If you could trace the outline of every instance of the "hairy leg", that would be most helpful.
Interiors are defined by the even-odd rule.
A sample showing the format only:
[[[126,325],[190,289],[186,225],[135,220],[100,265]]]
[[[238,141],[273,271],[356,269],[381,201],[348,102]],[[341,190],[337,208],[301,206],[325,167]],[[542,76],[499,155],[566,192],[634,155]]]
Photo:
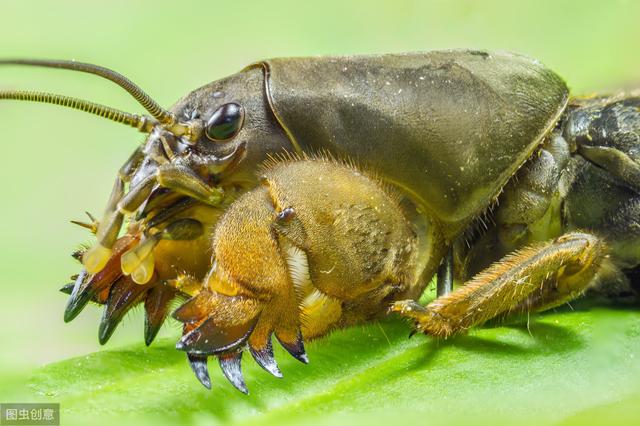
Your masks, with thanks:
[[[590,234],[576,232],[566,234],[550,242],[525,248],[507,256],[476,276],[464,285],[447,295],[438,298],[425,307],[412,300],[399,301],[392,306],[391,310],[415,321],[417,330],[433,336],[445,338],[452,335],[462,333],[471,328],[498,316],[511,314],[524,309],[534,311],[547,309],[564,303],[576,297],[584,291],[593,280],[606,254],[604,242],[597,237]]]

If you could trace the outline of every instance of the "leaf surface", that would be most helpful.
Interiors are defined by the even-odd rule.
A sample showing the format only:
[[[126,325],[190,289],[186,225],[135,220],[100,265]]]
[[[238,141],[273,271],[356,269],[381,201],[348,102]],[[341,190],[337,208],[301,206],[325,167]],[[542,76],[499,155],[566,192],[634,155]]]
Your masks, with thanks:
[[[244,357],[243,369],[251,393],[247,397],[235,390],[222,376],[214,359],[209,362],[213,388],[208,392],[193,378],[184,354],[173,349],[174,339],[161,340],[148,348],[141,345],[106,350],[49,365],[37,371],[30,381],[30,392],[47,401],[61,403],[63,424],[156,424],[328,424],[458,424],[462,423],[519,424],[583,424],[604,419],[622,422],[640,416],[640,312],[633,308],[583,306],[574,312],[569,310],[532,317],[529,325],[492,327],[474,330],[468,335],[447,341],[438,341],[419,335],[409,339],[407,325],[399,320],[388,320],[340,331],[306,346],[311,364],[302,365],[280,350],[275,352],[285,378],[279,380],[261,370],[248,355]]]

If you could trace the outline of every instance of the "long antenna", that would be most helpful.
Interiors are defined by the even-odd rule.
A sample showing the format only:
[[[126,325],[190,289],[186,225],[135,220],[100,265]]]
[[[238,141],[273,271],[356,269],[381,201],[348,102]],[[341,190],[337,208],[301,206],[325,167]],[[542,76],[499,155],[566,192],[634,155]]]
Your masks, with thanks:
[[[185,123],[178,122],[174,114],[164,109],[137,85],[120,73],[104,67],[92,64],[74,61],[62,60],[16,59],[0,59],[0,65],[21,65],[72,70],[88,73],[102,77],[116,84],[124,89],[130,94],[162,125],[177,136],[185,135],[190,138],[194,137],[191,126]],[[4,93],[6,99],[32,100],[67,106],[85,111],[92,112],[89,107],[80,107],[80,105],[88,105],[99,106],[101,111],[110,111],[122,114],[128,114],[105,106],[59,95],[45,94],[40,94],[39,99],[30,99],[19,97],[27,93],[33,95],[37,92],[8,91]],[[105,112],[104,115],[97,114],[109,119],[109,115]],[[67,99],[67,103],[62,103],[61,99]],[[54,103],[52,99],[60,99]],[[15,96],[9,96],[13,92]]]
[[[92,64],[80,62],[63,60],[16,59],[5,59],[0,61],[0,65],[22,65],[73,70],[87,73],[99,76],[113,82],[123,88],[130,94],[155,118],[162,124],[170,124],[174,119],[173,115],[164,109],[137,85],[120,73],[104,67]]]
[[[145,133],[149,133],[157,122],[153,119],[147,116],[141,116],[124,112],[110,107],[76,98],[44,92],[10,90],[8,91],[0,91],[0,99],[21,100],[54,104],[76,109],[94,114],[104,118],[136,128]]]

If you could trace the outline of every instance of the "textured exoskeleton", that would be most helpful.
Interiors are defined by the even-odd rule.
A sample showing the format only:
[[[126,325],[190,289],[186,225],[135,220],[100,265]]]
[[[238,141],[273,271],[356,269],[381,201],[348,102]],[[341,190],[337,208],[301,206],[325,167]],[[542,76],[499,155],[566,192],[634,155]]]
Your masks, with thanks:
[[[302,340],[321,336],[330,329],[368,320],[393,310],[415,321],[417,330],[445,338],[493,318],[552,307],[572,299],[606,276],[619,282],[638,265],[637,194],[640,188],[638,96],[570,100],[564,81],[537,61],[516,54],[461,50],[392,55],[272,59],[252,64],[237,74],[199,88],[165,111],[125,77],[101,67],[66,61],[4,60],[0,64],[21,64],[73,69],[105,76],[128,90],[153,116],[137,116],[71,98],[28,92],[0,92],[0,97],[51,102],[90,111],[133,126],[150,134],[120,171],[103,219],[86,225],[98,238],[90,249],[76,254],[85,266],[73,284],[65,288],[71,295],[64,318],[71,321],[91,299],[106,305],[100,328],[100,342],[106,342],[125,312],[137,303],[145,303],[147,345],[153,340],[175,297],[191,296],[173,315],[185,325],[178,348],[186,352],[196,376],[208,387],[207,356],[217,356],[225,374],[238,389],[247,391],[240,370],[241,351],[247,346],[258,363],[276,376],[280,374],[272,355],[271,334],[296,358],[307,362]],[[415,301],[435,275],[440,297],[424,308]],[[468,282],[449,294],[453,277]],[[125,216],[129,220],[124,233],[120,233]]]

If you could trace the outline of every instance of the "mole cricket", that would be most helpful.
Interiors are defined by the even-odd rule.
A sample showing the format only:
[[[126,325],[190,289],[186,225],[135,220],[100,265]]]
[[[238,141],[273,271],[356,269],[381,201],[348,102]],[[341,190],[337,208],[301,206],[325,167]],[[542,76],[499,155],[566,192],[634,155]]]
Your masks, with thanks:
[[[248,392],[241,371],[241,356],[247,348],[260,367],[281,378],[272,350],[272,336],[296,359],[308,363],[303,342],[344,327],[396,312],[412,321],[416,331],[444,339],[490,320],[544,310],[566,303],[593,287],[630,290],[640,259],[640,92],[572,99],[564,80],[537,61],[518,54],[465,50],[385,55],[272,59],[251,64],[240,72],[192,91],[167,111],[130,80],[107,68],[75,61],[2,59],[0,65],[48,67],[91,73],[110,80],[129,92],[149,114],[140,116],[64,95],[13,90],[0,91],[1,99],[46,102],[86,111],[134,127],[148,135],[119,171],[102,217],[78,224],[95,233],[95,244],[74,253],[83,268],[63,290],[70,295],[64,314],[65,322],[74,319],[90,301],[105,305],[99,329],[99,342],[106,343],[125,314],[135,305],[145,306],[145,341],[148,346],[169,314],[183,325],[183,335],[177,343],[200,382],[210,389],[207,359],[216,356],[225,376],[239,391]],[[437,277],[438,297],[425,307],[416,302],[432,278]],[[184,301],[174,312],[169,312],[175,299]]]

